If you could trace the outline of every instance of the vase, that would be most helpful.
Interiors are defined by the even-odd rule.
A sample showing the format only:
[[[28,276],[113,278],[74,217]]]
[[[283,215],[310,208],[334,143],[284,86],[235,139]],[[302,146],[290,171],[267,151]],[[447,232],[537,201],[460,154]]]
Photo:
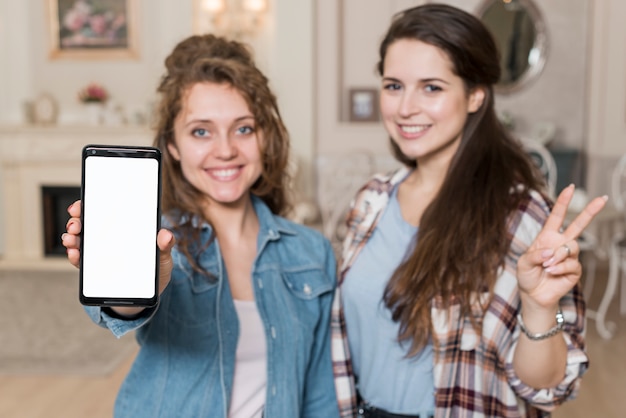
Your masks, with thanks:
[[[104,115],[104,107],[102,103],[98,102],[88,102],[84,104],[86,111],[85,120],[88,124],[93,125],[100,125],[103,123]]]

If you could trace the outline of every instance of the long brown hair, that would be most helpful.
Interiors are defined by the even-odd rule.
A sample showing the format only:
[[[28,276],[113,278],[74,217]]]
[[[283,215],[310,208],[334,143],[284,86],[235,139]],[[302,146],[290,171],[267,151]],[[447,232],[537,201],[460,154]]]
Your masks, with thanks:
[[[487,29],[476,17],[452,6],[437,4],[428,4],[406,10],[396,15],[380,47],[378,71],[383,76],[386,52],[391,44],[402,39],[418,40],[437,47],[447,54],[453,65],[453,72],[463,79],[467,93],[476,88],[482,88],[485,93],[483,104],[477,112],[468,115],[460,145],[452,161],[440,191],[422,215],[416,245],[405,261],[395,271],[385,290],[384,301],[392,313],[392,318],[400,324],[399,339],[411,342],[410,355],[416,354],[426,343],[431,336],[437,345],[436,336],[432,335],[431,308],[433,303],[445,308],[459,303],[462,315],[470,314],[475,293],[492,292],[498,269],[502,267],[512,238],[507,230],[507,219],[528,197],[528,189],[542,190],[543,184],[534,166],[518,142],[505,131],[495,114],[493,86],[500,77],[499,56],[495,42]],[[404,156],[392,140],[392,148],[397,160],[416,168],[417,162]],[[473,326],[478,330],[481,325],[473,315],[469,315]]]
[[[171,218],[173,228],[182,232],[177,235],[177,244],[195,268],[200,270],[195,260],[199,249],[192,245],[198,237],[198,231],[191,221],[193,218],[212,222],[204,218],[202,206],[205,199],[202,192],[195,188],[183,175],[180,164],[169,152],[167,145],[174,142],[174,121],[181,110],[184,96],[193,85],[206,82],[230,85],[242,95],[254,117],[259,137],[263,137],[261,148],[262,174],[251,188],[251,192],[261,198],[274,214],[286,214],[290,208],[288,193],[289,176],[287,168],[289,153],[289,136],[280,114],[275,96],[270,90],[268,80],[255,65],[252,55],[244,44],[208,34],[192,36],[179,43],[165,60],[166,71],[157,90],[161,97],[157,112],[156,133],[154,145],[162,151],[163,171],[162,205],[165,214],[177,214]],[[181,223],[177,219],[187,220]]]

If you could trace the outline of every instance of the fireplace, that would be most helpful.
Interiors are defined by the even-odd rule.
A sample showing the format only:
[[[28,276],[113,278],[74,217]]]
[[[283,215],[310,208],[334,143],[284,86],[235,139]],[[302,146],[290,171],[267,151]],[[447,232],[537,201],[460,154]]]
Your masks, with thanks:
[[[43,232],[44,256],[54,256],[65,255],[65,248],[61,243],[60,236],[65,231],[65,227],[69,217],[67,210],[69,205],[80,198],[80,187],[54,186],[41,186],[41,196],[43,220]]]
[[[8,127],[0,125],[0,270],[54,270],[75,271],[74,267],[65,258],[57,254],[64,254],[65,250],[61,245],[60,236],[64,231],[68,219],[67,206],[79,197],[79,187],[81,176],[81,149],[88,144],[131,145],[150,145],[152,134],[146,127],[70,126],[22,126]]]

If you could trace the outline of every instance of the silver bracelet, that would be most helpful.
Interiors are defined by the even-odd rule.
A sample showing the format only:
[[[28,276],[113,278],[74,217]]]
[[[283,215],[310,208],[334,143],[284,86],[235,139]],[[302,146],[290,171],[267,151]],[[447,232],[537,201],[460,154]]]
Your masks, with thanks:
[[[546,332],[542,333],[533,333],[529,332],[524,323],[520,312],[517,316],[517,318],[521,331],[531,340],[536,341],[545,339],[553,336],[562,331],[564,324],[564,317],[562,312],[560,308],[559,308],[556,314],[556,325],[552,328]]]

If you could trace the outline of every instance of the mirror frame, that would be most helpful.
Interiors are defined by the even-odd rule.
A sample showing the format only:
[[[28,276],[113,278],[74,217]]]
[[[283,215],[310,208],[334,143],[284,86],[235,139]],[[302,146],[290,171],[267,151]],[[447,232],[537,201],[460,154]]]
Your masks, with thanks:
[[[543,17],[539,9],[533,0],[515,0],[525,7],[535,25],[536,36],[533,45],[533,49],[537,49],[539,52],[538,60],[535,65],[529,66],[519,79],[512,83],[505,85],[498,83],[494,85],[495,92],[501,94],[509,94],[520,91],[536,80],[543,70],[548,57],[549,47],[547,28]],[[483,20],[484,15],[488,8],[496,2],[500,2],[503,0],[483,0],[476,12],[476,15],[491,32],[491,29],[487,26]]]

